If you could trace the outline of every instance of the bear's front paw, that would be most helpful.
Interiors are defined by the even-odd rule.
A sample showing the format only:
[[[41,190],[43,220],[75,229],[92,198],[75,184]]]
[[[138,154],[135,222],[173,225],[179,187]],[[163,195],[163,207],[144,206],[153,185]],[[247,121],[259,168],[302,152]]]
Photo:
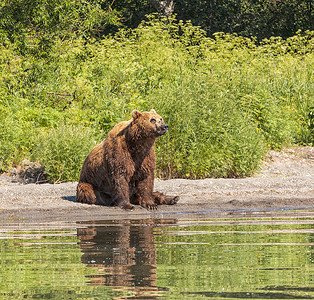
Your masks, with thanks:
[[[156,203],[154,202],[145,202],[147,203],[142,203],[142,204],[141,206],[149,210],[157,210],[158,208]]]

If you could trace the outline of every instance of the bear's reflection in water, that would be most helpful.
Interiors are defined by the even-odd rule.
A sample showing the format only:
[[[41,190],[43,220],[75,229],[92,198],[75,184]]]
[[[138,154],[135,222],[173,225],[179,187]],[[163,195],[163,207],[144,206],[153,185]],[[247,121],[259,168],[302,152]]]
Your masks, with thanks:
[[[90,275],[91,280],[88,282],[92,285],[99,285],[119,287],[131,287],[143,292],[143,290],[152,291],[163,290],[156,287],[156,249],[154,243],[154,228],[169,224],[175,223],[175,220],[142,220],[138,221],[132,220],[125,220],[118,222],[114,222],[102,225],[92,226],[77,229],[77,235],[80,241],[79,245],[83,253],[81,259],[83,263],[96,268],[95,275]]]

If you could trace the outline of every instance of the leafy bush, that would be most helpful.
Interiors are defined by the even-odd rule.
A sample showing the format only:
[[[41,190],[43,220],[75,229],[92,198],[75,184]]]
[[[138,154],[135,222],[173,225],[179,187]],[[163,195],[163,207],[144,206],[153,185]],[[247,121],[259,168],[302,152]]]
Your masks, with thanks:
[[[158,175],[165,178],[174,177],[194,178],[217,177],[242,177],[250,175],[255,171],[265,151],[265,144],[263,136],[258,130],[257,124],[250,119],[248,115],[237,108],[235,102],[221,95],[215,95],[211,86],[201,86],[197,79],[190,82],[185,82],[181,87],[169,86],[167,90],[163,89],[154,94],[153,102],[154,106],[165,118],[169,125],[170,129],[166,136],[161,138],[157,143],[158,163]]]
[[[95,144],[93,132],[92,131],[81,126],[75,127],[62,124],[57,128],[51,129],[46,132],[43,132],[39,135],[32,152],[32,159],[39,162],[44,168],[49,180],[53,182],[60,182],[70,180],[74,181],[78,179],[83,163],[87,155]]]
[[[59,0],[42,1],[24,0],[8,0],[0,6],[0,35],[14,43],[15,49],[21,54],[25,55],[30,54],[35,57],[45,58],[49,57],[56,41],[60,40],[65,41],[82,36],[87,38],[101,35],[106,25],[113,24],[118,24],[118,16],[114,10],[103,9],[102,5],[109,7],[105,0],[81,1]]]
[[[117,122],[131,118],[132,109],[147,110],[155,108],[170,125],[169,133],[157,141],[158,176],[195,178],[214,177],[239,177],[251,175],[257,168],[265,152],[270,148],[279,149],[285,145],[314,143],[313,132],[313,32],[301,32],[287,40],[273,37],[259,45],[252,39],[232,34],[217,33],[213,38],[208,38],[200,28],[173,18],[164,19],[154,15],[134,30],[121,30],[114,36],[109,36],[99,41],[76,38],[70,41],[56,40],[50,54],[52,60],[27,55],[23,56],[9,42],[2,44],[0,54],[0,111],[1,121],[0,130],[1,170],[6,170],[13,163],[18,163],[22,159],[31,157],[41,163],[52,181],[78,180],[79,168],[95,141],[99,142]]]
[[[24,158],[29,156],[29,151],[32,147],[37,130],[34,126],[32,122],[28,120],[23,120],[22,111],[16,111],[10,107],[10,108],[3,106],[0,101],[0,168],[0,172],[6,171],[10,167],[13,165],[19,164]],[[26,112],[24,110],[23,114]]]

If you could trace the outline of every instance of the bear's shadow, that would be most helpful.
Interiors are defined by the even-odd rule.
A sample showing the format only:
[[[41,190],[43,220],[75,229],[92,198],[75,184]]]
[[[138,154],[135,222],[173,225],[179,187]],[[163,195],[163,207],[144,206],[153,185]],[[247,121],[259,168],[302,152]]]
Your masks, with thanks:
[[[72,202],[76,202],[76,196],[62,196],[61,198],[64,200]]]

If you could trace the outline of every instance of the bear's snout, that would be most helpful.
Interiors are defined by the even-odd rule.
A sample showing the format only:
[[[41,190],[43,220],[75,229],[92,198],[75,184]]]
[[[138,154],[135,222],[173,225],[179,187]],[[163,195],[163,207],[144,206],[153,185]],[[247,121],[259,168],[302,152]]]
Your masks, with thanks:
[[[167,124],[163,124],[160,128],[160,130],[162,135],[166,133],[168,130],[168,125]]]

